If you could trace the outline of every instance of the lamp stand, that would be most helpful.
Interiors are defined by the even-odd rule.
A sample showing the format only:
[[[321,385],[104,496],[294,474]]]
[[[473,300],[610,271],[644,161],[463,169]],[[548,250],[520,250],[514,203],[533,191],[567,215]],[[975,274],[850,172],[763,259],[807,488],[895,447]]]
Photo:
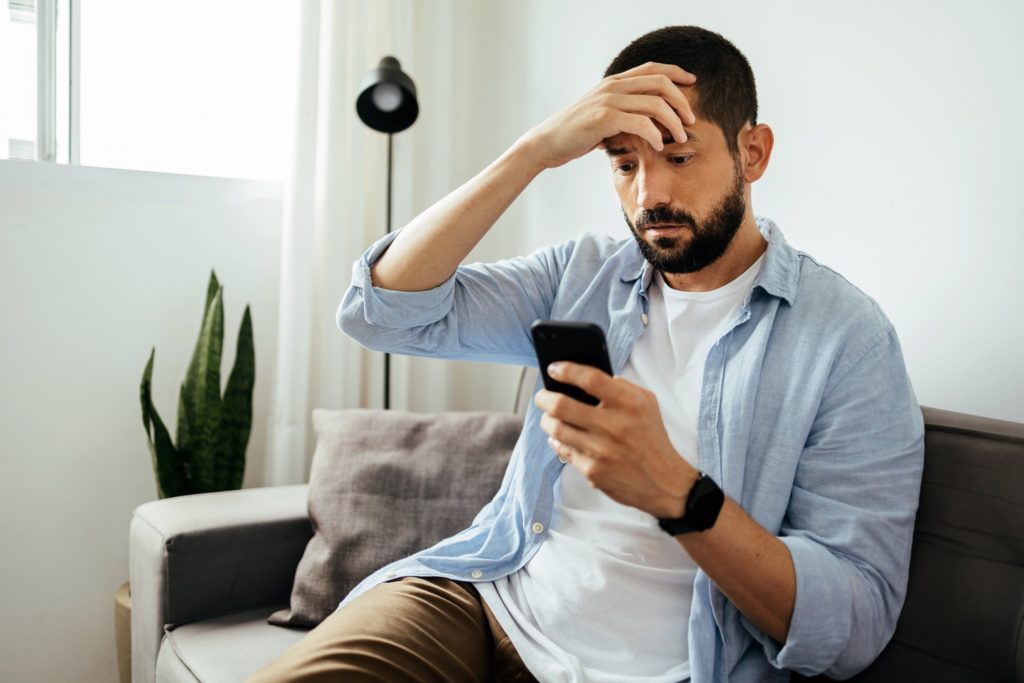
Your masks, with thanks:
[[[392,231],[393,133],[408,129],[416,120],[419,110],[415,85],[411,78],[401,70],[400,62],[393,56],[385,56],[380,61],[379,65],[364,76],[359,88],[359,94],[356,100],[356,112],[362,122],[375,131],[388,133],[387,187],[386,210],[387,237]],[[390,354],[385,351],[383,373],[383,409],[390,410]]]
[[[386,219],[387,235],[392,231],[392,142],[393,134],[388,132],[388,151],[387,182],[387,196]],[[384,358],[384,382],[383,407],[386,411],[390,409],[390,354],[385,351]]]

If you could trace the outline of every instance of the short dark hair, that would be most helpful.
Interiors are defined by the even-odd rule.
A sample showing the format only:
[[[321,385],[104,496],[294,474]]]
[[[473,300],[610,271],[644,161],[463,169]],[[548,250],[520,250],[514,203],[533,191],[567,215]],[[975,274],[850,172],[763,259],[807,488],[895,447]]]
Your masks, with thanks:
[[[694,113],[720,126],[730,150],[734,155],[738,154],[737,135],[746,123],[757,124],[757,101],[754,75],[746,58],[732,43],[719,34],[696,26],[670,26],[652,31],[636,39],[618,54],[605,71],[605,77],[623,72],[648,62],[656,62],[676,65],[695,75],[697,79],[694,86],[697,94]]]

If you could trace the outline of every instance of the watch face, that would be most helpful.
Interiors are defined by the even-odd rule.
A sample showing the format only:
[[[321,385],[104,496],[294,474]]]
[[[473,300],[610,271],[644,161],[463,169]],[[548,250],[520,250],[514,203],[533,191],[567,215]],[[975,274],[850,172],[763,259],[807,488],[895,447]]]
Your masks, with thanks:
[[[695,484],[688,497],[686,510],[682,518],[676,519],[659,519],[659,525],[667,532],[673,535],[678,535],[694,531],[703,531],[710,528],[714,525],[724,501],[724,494],[710,477],[702,474]]]
[[[701,488],[696,491],[691,512],[694,519],[694,524],[703,529],[710,528],[716,519],[719,511],[724,502],[724,493],[709,479],[702,478],[699,483]]]

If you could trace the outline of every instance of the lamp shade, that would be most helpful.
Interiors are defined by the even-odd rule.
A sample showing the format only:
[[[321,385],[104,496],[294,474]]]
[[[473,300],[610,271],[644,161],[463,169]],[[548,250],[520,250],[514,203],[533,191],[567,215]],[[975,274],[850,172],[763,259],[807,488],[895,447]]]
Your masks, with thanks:
[[[399,61],[391,56],[386,56],[381,61],[378,67],[369,72],[361,82],[356,103],[356,110],[361,120],[372,129],[387,133],[395,133],[405,130],[414,123],[418,115],[418,105],[415,86],[411,78],[401,70]]]

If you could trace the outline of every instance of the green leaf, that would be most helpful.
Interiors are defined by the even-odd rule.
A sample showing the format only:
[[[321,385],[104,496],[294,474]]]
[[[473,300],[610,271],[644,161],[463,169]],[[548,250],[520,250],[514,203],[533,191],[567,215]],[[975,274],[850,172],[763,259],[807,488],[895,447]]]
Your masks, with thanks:
[[[188,454],[187,459],[191,466],[191,455],[195,449],[194,441],[196,428],[195,422],[196,418],[195,393],[199,378],[199,363],[201,336],[194,350],[180,393],[179,400],[177,433],[179,451]],[[205,327],[212,310],[211,304],[220,286],[214,271],[212,269],[205,300],[201,325],[201,330]]]
[[[151,380],[155,354],[155,346],[144,371],[140,388],[143,422],[146,433],[157,483],[158,494],[160,498],[178,495],[189,492],[188,480],[181,461],[172,443],[168,432],[152,403],[151,394]]]
[[[215,295],[222,288],[215,274],[215,271],[211,270],[211,274],[208,286],[206,298],[204,306],[204,323],[205,321],[205,315],[209,315],[210,305]]]
[[[191,435],[191,458],[193,466],[193,481],[198,492],[216,491],[214,467],[217,454],[221,407],[220,386],[220,371],[224,326],[224,316],[222,299],[223,287],[220,287],[210,301],[204,320],[194,356],[196,363],[195,383],[189,387],[188,407],[194,431]]]
[[[196,433],[193,401],[189,398],[195,390],[187,386],[187,380],[180,386],[178,412],[178,452],[189,483],[193,482],[195,477],[193,457],[194,447],[194,434]],[[196,492],[194,485],[190,493]]]
[[[255,376],[254,343],[250,310],[248,305],[244,312],[237,340],[235,361],[225,389],[221,415],[219,456],[215,467],[218,490],[229,490],[241,488],[246,458],[246,448],[250,437],[252,413],[252,398]]]

